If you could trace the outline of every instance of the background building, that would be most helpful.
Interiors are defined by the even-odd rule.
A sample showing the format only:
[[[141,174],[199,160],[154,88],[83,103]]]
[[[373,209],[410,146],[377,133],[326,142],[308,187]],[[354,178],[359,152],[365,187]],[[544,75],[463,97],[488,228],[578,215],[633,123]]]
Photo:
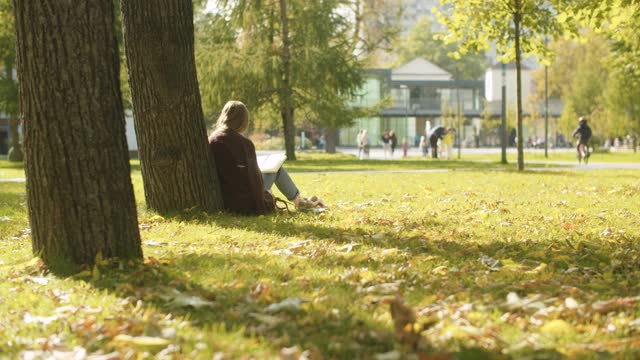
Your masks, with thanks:
[[[396,69],[377,69],[369,70],[360,96],[353,101],[352,106],[357,107],[371,106],[384,99],[389,99],[390,105],[384,109],[375,117],[356,119],[352,127],[341,129],[339,140],[340,145],[355,145],[357,133],[362,129],[367,129],[373,146],[377,145],[382,133],[387,129],[395,131],[400,142],[405,137],[409,143],[413,143],[415,138],[428,133],[432,127],[439,125],[458,127],[458,112],[460,116],[460,122],[464,125],[462,136],[463,141],[472,141],[474,134],[473,128],[478,122],[483,110],[484,80],[454,80],[451,74],[426,60],[418,58]]]

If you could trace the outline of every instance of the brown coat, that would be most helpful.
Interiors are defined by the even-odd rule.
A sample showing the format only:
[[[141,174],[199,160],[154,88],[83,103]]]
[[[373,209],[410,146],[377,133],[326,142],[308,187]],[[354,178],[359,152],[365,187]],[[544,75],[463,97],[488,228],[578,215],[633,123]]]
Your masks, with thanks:
[[[220,131],[215,131],[209,138],[209,150],[215,160],[217,172],[220,181],[225,209],[236,213],[262,215],[274,211],[274,200],[272,195],[264,190],[262,175],[257,164],[254,144],[250,140],[233,130],[227,129]]]

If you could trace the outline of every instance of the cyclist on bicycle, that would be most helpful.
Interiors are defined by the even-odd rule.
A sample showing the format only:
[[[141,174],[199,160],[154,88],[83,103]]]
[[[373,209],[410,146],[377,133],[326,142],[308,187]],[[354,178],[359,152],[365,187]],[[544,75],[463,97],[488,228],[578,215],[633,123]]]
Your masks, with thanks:
[[[589,156],[589,141],[592,135],[591,129],[587,123],[587,117],[581,116],[579,119],[579,124],[572,134],[572,137],[578,137],[577,150],[577,156],[580,164],[583,158],[586,164]]]

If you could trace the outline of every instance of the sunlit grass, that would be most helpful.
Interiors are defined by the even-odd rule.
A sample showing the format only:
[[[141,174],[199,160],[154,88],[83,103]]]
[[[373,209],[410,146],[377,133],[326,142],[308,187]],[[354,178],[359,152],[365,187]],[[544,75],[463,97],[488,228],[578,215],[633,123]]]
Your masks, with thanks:
[[[106,263],[71,278],[57,278],[42,272],[31,260],[24,184],[0,183],[0,230],[0,332],[0,354],[16,358],[22,351],[50,349],[71,352],[76,345],[93,352],[142,353],[146,350],[165,356],[210,359],[217,352],[236,359],[247,353],[256,358],[277,358],[281,349],[295,347],[326,358],[368,358],[395,350],[403,354],[416,351],[396,337],[388,302],[397,292],[418,315],[414,329],[421,329],[417,352],[459,352],[461,358],[476,358],[469,348],[484,351],[488,356],[589,357],[595,352],[630,358],[638,355],[638,302],[632,298],[640,292],[640,171],[495,171],[480,165],[467,171],[423,173],[334,174],[302,173],[341,164],[347,169],[356,169],[360,163],[382,170],[403,166],[427,166],[431,161],[365,162],[323,155],[314,162],[302,156],[299,162],[286,163],[304,194],[321,196],[331,207],[325,214],[285,213],[256,217],[189,212],[165,219],[145,209],[140,173],[134,165],[133,177],[146,265]],[[176,346],[150,349],[130,342],[116,341],[118,334],[143,335],[166,340]],[[305,302],[276,312],[267,307],[297,297]],[[33,316],[56,317],[48,325]],[[202,301],[196,306],[186,306],[185,301]]]
[[[558,152],[553,149],[549,149],[545,158],[544,149],[526,149],[524,155],[525,163],[530,162],[570,162],[577,163],[576,153],[572,150],[567,152],[565,148]],[[640,152],[624,151],[613,152],[605,151],[597,151],[591,153],[590,162],[595,163],[629,163],[640,162]],[[461,159],[472,161],[499,161],[501,154],[465,154]],[[512,164],[517,163],[517,154],[510,152],[507,155],[507,161]]]

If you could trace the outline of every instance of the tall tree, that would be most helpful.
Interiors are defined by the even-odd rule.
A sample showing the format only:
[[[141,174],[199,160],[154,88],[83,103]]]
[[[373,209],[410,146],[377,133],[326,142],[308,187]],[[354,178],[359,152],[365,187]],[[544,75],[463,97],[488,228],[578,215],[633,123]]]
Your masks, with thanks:
[[[640,40],[637,35],[640,31],[640,2],[633,0],[619,0],[610,2],[606,12],[608,21],[603,32],[611,40],[611,55],[607,64],[610,71],[610,76],[605,94],[606,102],[606,110],[610,117],[608,133],[619,136],[630,134],[640,135],[640,106],[637,100],[640,93]]]
[[[14,0],[17,40],[17,67],[20,80],[19,89],[24,126],[28,207],[32,236],[33,251],[53,269],[66,270],[85,264],[93,264],[98,253],[105,257],[138,258],[142,256],[125,133],[125,125],[119,83],[119,63],[117,46],[113,31],[114,19],[112,0],[44,1]]]
[[[122,0],[121,5],[125,44],[137,139],[147,206],[159,212],[177,211],[194,207],[210,211],[221,208],[221,199],[214,161],[209,155],[206,140],[206,130],[203,117],[194,56],[193,2],[182,0],[136,1]]]
[[[522,55],[534,55],[546,59],[550,53],[543,43],[546,37],[559,35],[564,31],[577,32],[572,20],[564,11],[564,0],[441,0],[441,4],[451,6],[444,6],[442,12],[438,14],[439,21],[446,27],[446,34],[440,37],[448,43],[459,43],[459,49],[453,56],[458,57],[470,52],[475,52],[487,49],[494,42],[498,51],[502,55],[498,58],[505,62],[516,60],[516,100],[518,155],[518,170],[524,170],[523,136],[522,128],[521,63]]]
[[[294,118],[293,95],[291,84],[290,42],[289,31],[289,22],[287,14],[287,0],[279,0],[281,24],[282,48],[281,52],[282,70],[281,80],[282,79],[281,91],[277,92],[280,98],[280,110],[282,118],[283,127],[285,142],[285,147],[287,158],[291,160],[296,160],[295,153],[295,131]]]
[[[207,113],[216,114],[228,98],[234,98],[244,101],[255,115],[273,118],[272,112],[281,118],[284,102],[290,100],[298,122],[305,121],[311,122],[326,129],[328,135],[336,133],[331,130],[350,123],[358,112],[349,108],[349,99],[357,93],[363,81],[362,71],[364,60],[354,55],[355,43],[360,41],[360,36],[355,35],[356,28],[347,9],[355,9],[356,4],[349,0],[322,0],[318,1],[286,0],[286,18],[282,17],[280,0],[252,1],[235,1],[229,0],[220,5],[217,13],[211,14],[198,22],[199,35],[198,62],[202,77],[202,90]],[[289,76],[285,77],[285,61],[283,19],[287,19]],[[287,148],[293,145],[293,138],[289,138]]]
[[[476,79],[482,76],[486,70],[488,64],[488,59],[483,53],[467,53],[456,59],[448,55],[457,50],[457,44],[445,43],[442,39],[435,38],[436,34],[432,29],[433,24],[430,18],[423,15],[411,30],[398,44],[395,48],[397,55],[395,66],[401,66],[416,58],[421,57],[439,66],[453,74],[458,74],[458,79]]]
[[[0,0],[0,112],[6,113],[9,117],[9,126],[11,143],[8,157],[9,161],[23,161],[23,155],[22,147],[20,143],[19,124],[19,110],[18,87],[17,80],[14,75],[15,65],[15,35],[13,5],[11,1],[7,0]]]
[[[401,21],[404,10],[403,7],[403,0],[356,0],[352,2],[351,8],[353,13],[354,32],[353,33],[355,38],[352,44],[355,48],[356,55],[365,59],[367,67],[379,68],[389,66],[392,58],[391,53],[398,39],[397,38],[401,30]]]

